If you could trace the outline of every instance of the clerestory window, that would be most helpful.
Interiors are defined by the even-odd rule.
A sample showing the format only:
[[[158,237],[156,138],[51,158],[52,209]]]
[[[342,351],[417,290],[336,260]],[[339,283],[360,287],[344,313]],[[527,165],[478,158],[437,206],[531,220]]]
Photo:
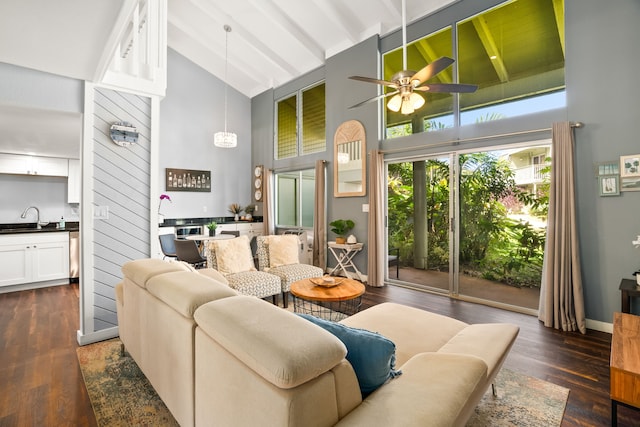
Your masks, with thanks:
[[[565,75],[564,0],[545,1],[533,0],[511,0],[428,35],[407,45],[408,69],[418,70],[442,56],[447,56],[457,59],[455,63],[428,81],[434,83],[465,83],[479,85],[476,92],[457,95],[425,93],[426,104],[412,115],[391,112],[385,108],[386,138],[392,138],[427,131],[436,131],[444,128],[506,118],[565,106]],[[394,73],[402,69],[402,48],[383,54],[383,78],[389,81]],[[454,51],[454,39],[458,47]]]
[[[326,145],[325,128],[326,124],[325,115],[325,82],[303,89],[276,102],[276,128],[275,159],[282,159],[296,157],[308,154],[325,151]]]

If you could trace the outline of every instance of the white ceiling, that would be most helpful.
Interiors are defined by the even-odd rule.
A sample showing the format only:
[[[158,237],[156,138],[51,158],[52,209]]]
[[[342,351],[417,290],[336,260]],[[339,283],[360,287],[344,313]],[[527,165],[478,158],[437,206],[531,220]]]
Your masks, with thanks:
[[[401,27],[401,0],[168,0],[168,46],[223,80],[225,76],[225,24],[232,27],[228,42],[229,49],[228,84],[251,98],[267,89],[281,85],[322,65],[327,58],[376,34],[385,35]],[[0,61],[74,78],[93,81],[104,66],[100,61],[112,54],[103,52],[122,9],[135,0],[1,0],[0,5]],[[407,0],[407,22],[413,21],[458,0]]]
[[[270,88],[279,86],[324,64],[325,59],[358,43],[375,34],[385,35],[400,28],[402,23],[401,0],[194,0],[168,0],[168,43],[170,47],[219,78],[224,80],[225,46],[224,24],[230,25],[233,29],[228,38],[229,54],[228,83],[243,94],[252,97]],[[407,22],[413,21],[458,0],[407,0]]]
[[[270,88],[277,87],[323,65],[326,59],[376,34],[384,35],[399,29],[402,23],[401,0],[168,0],[168,46],[247,96],[252,97]],[[115,46],[113,41],[117,31],[124,27],[119,22],[121,9],[130,11],[133,0],[0,0],[0,62],[83,80],[96,81],[105,68],[105,60],[111,57],[113,52],[105,52],[106,45]],[[54,134],[51,126],[39,127],[50,131],[44,135],[23,131],[43,117],[44,112],[36,110],[30,123],[28,111],[20,109],[23,119],[13,141],[46,140],[50,145],[67,144],[61,139],[67,136]],[[407,23],[429,14],[459,0],[407,0]],[[11,108],[0,107],[0,124],[5,141],[0,141],[0,151],[5,150],[6,137],[10,135],[15,114],[10,116]],[[225,24],[233,28],[228,38],[228,72],[225,80]]]

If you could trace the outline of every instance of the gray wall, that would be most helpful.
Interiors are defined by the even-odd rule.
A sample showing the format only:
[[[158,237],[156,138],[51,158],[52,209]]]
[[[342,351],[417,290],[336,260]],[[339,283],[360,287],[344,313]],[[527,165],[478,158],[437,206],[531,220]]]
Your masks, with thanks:
[[[251,127],[251,104],[250,99],[228,86],[228,130],[238,134],[238,146],[233,149],[218,148],[213,145],[214,133],[224,130],[224,83],[174,51],[168,49],[168,76],[166,96],[160,103],[160,141],[159,156],[160,192],[169,194],[173,202],[163,203],[162,212],[166,218],[180,218],[228,216],[227,208],[232,202],[245,206],[252,202]],[[210,193],[199,192],[165,192],[165,168],[175,168],[211,171],[212,189]]]
[[[582,268],[586,308],[588,318],[611,322],[613,312],[620,310],[619,282],[622,277],[632,277],[631,273],[640,267],[640,250],[634,248],[630,242],[640,233],[640,192],[625,192],[619,197],[599,197],[594,172],[594,163],[619,159],[620,155],[640,153],[640,146],[635,122],[640,112],[640,88],[637,71],[640,67],[640,26],[640,2],[633,0],[619,0],[615,2],[604,2],[596,0],[566,0],[566,58],[568,105],[568,118],[585,122],[586,128],[576,131],[579,229],[581,241]]]
[[[640,252],[630,244],[640,232],[638,213],[640,206],[640,192],[625,192],[619,197],[599,197],[594,168],[594,163],[618,159],[620,155],[640,153],[634,122],[640,109],[640,87],[637,83],[636,71],[639,67],[640,3],[635,0],[608,2],[597,0],[565,0],[566,66],[567,108],[438,132],[427,133],[378,143],[382,149],[406,149],[406,153],[422,155],[447,150],[447,147],[429,147],[429,145],[453,140],[548,128],[556,121],[582,121],[586,127],[576,130],[578,194],[577,199],[584,291],[587,319],[610,323],[613,311],[620,311],[619,281],[640,267]],[[376,76],[378,58],[368,40],[326,61],[327,92],[327,151],[322,158],[332,161],[331,144],[336,127],[342,121],[355,118],[364,122],[367,133],[367,149],[375,147],[378,111],[374,106],[349,111],[345,107],[376,94],[374,89],[365,89],[367,85],[349,81],[345,77],[354,74]],[[408,40],[428,34],[445,25],[501,3],[497,0],[462,0],[429,17],[415,23],[408,28]],[[272,153],[272,141],[268,140],[269,132],[261,127],[274,127],[267,116],[268,93],[254,98],[254,137],[259,136],[260,149],[254,148],[254,163],[267,162]],[[362,240],[366,233],[366,215],[360,213],[360,206],[366,198],[330,199],[328,219],[352,217],[359,224],[355,234]],[[450,143],[450,147],[475,149],[492,144],[504,144],[551,137],[548,131],[465,144]],[[386,51],[401,45],[401,37],[398,31],[380,41],[381,50]],[[358,255],[360,267],[367,256]],[[298,159],[301,164],[308,163],[307,159]],[[332,194],[332,183],[327,190]]]

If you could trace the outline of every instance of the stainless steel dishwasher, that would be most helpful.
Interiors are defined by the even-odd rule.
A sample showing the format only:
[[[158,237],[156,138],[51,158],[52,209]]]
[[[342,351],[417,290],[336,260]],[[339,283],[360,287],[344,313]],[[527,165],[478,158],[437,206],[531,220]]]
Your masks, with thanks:
[[[73,231],[69,233],[69,280],[74,283],[79,281],[79,272],[80,268],[79,257],[80,251],[79,232]]]

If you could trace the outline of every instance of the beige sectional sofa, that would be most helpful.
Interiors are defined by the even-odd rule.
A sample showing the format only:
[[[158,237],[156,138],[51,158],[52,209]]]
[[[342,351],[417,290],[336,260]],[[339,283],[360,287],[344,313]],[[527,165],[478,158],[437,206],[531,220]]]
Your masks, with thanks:
[[[403,372],[363,398],[354,368],[347,358],[347,349],[340,339],[310,321],[260,299],[236,294],[213,269],[188,271],[180,264],[149,259],[129,262],[123,266],[124,280],[116,289],[119,328],[123,343],[181,426],[363,426],[367,425],[404,426],[463,426],[498,372],[518,333],[518,326],[506,324],[469,325],[454,319],[401,305],[386,303],[369,308],[342,321],[343,325],[378,332],[396,344],[396,367]]]

